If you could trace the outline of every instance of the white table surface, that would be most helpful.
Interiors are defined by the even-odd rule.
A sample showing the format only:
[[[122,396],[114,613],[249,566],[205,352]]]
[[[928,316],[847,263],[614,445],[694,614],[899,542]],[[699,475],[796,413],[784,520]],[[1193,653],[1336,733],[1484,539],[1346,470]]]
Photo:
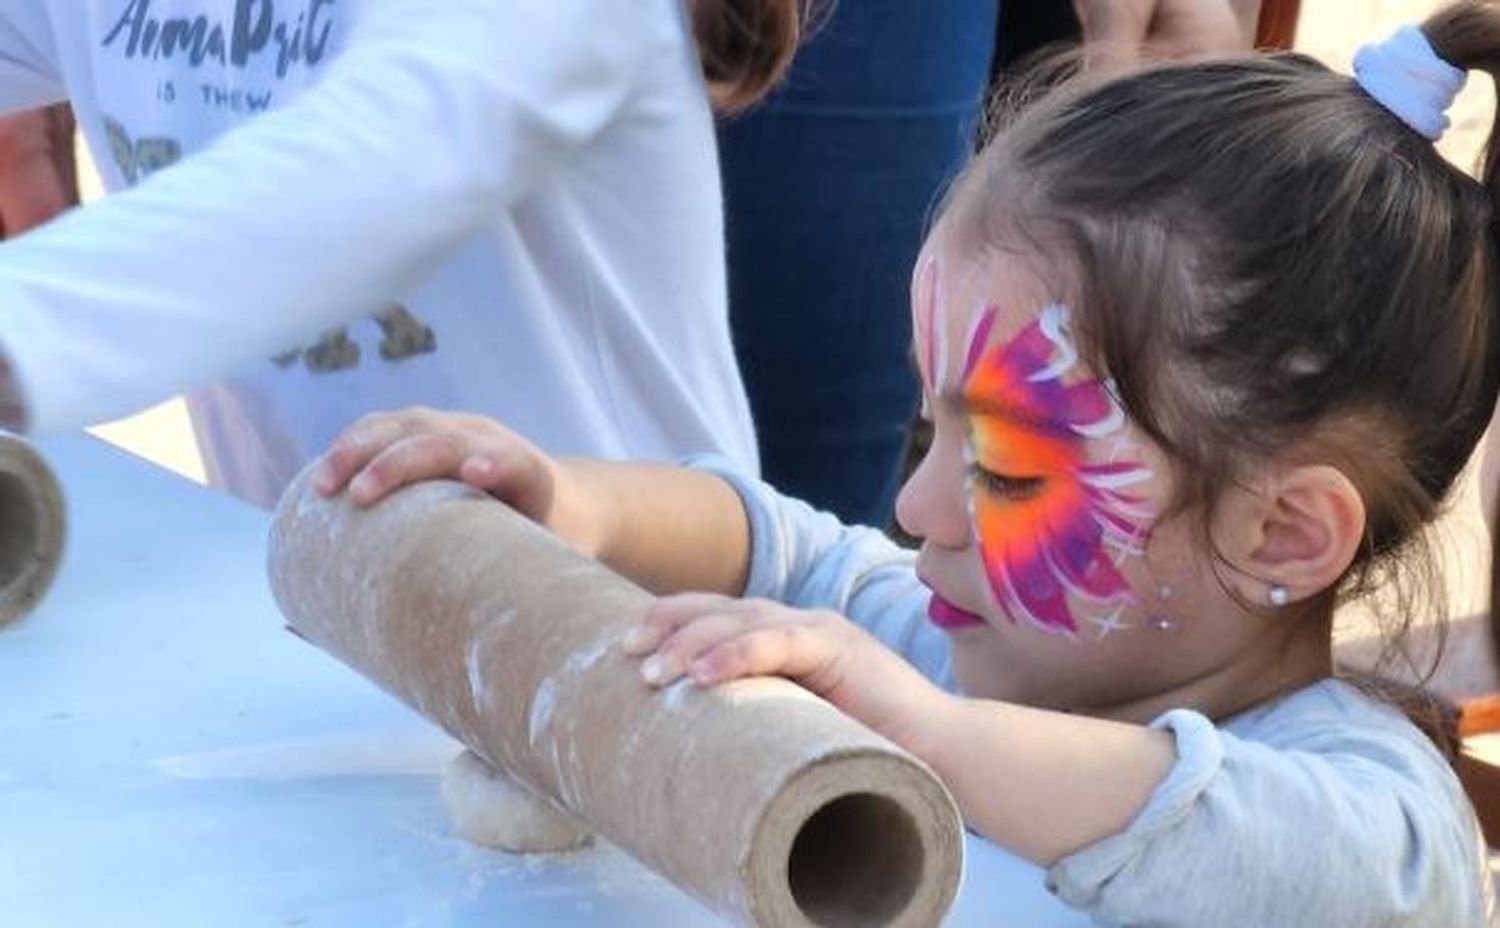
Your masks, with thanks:
[[[268,515],[81,435],[38,443],[63,482],[69,509],[69,546],[56,585],[36,613],[0,633],[0,924],[14,928],[318,926],[699,926],[718,921],[690,898],[609,846],[558,857],[522,858],[476,847],[454,836],[438,798],[437,773],[457,748],[453,740],[344,667],[286,632],[263,576]],[[1045,893],[1039,870],[971,836],[963,892],[946,925],[1043,928],[1088,924]]]

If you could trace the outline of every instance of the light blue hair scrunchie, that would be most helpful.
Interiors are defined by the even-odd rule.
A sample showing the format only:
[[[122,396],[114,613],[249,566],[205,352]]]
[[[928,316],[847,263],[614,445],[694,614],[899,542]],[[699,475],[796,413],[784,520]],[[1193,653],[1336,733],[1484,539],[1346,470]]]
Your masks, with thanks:
[[[1467,73],[1439,57],[1423,32],[1414,25],[1399,28],[1387,41],[1363,45],[1354,56],[1354,77],[1363,90],[1417,132],[1434,141],[1440,138],[1450,123],[1446,113],[1464,83]]]

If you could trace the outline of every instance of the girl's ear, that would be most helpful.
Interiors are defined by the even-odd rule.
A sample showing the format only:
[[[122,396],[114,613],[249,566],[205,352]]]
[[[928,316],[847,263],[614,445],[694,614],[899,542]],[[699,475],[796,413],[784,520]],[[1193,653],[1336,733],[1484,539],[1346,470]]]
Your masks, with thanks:
[[[1246,601],[1276,607],[1311,597],[1333,585],[1350,566],[1364,540],[1366,513],[1360,493],[1342,471],[1328,465],[1302,465],[1272,472],[1256,485],[1236,489],[1220,504],[1212,527],[1216,547],[1236,570],[1234,582]]]

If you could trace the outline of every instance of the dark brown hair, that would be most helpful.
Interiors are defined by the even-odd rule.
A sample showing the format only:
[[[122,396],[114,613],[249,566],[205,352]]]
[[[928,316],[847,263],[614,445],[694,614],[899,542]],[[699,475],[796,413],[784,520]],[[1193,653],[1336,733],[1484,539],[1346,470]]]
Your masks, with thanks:
[[[1431,580],[1419,528],[1433,519],[1485,429],[1500,385],[1500,336],[1497,332],[1496,163],[1493,133],[1481,183],[1447,164],[1433,146],[1348,78],[1303,55],[1287,53],[1153,67],[1107,80],[1084,77],[1042,94],[1022,93],[1000,115],[998,133],[956,186],[942,220],[971,248],[1022,248],[1054,261],[1076,301],[1078,336],[1096,371],[1112,378],[1128,414],[1172,459],[1178,492],[1173,511],[1201,513],[1204,533],[1222,491],[1267,463],[1292,457],[1336,464],[1358,487],[1368,512],[1365,543],[1342,583],[1299,607],[1307,614],[1330,617],[1338,597],[1362,594],[1393,573],[1404,592],[1386,630],[1398,642],[1413,618],[1412,580]],[[1500,7],[1472,0],[1443,9],[1422,25],[1437,53],[1461,69],[1500,70]]]
[[[725,112],[739,112],[760,99],[784,74],[799,43],[806,15],[806,0],[689,0],[690,15],[704,70],[716,107]]]

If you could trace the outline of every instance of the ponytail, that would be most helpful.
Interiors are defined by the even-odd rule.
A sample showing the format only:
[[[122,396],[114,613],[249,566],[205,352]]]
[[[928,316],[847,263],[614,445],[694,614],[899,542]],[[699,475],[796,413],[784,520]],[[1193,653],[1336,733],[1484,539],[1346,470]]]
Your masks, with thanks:
[[[1423,23],[1421,28],[1435,52],[1444,60],[1463,71],[1483,70],[1494,79],[1500,78],[1500,4],[1492,0],[1461,0],[1438,10]],[[1497,144],[1497,131],[1500,127],[1499,121],[1492,128],[1486,146],[1481,179],[1490,193],[1492,201],[1500,202],[1500,148]]]
[[[802,34],[805,0],[688,0],[691,22],[714,104],[720,111],[730,113],[742,111],[763,97],[781,78],[789,65]]]
[[[1439,9],[1422,24],[1422,29],[1440,57],[1462,70],[1483,70],[1500,83],[1500,4],[1492,0],[1464,0]],[[1500,258],[1500,118],[1496,119],[1485,147],[1481,178],[1490,197],[1490,275],[1491,343],[1500,339],[1500,297],[1500,280],[1495,279]],[[1490,635],[1491,661],[1499,660],[1500,650],[1500,521],[1500,491],[1491,496],[1490,530],[1491,538],[1490,610]],[[1488,453],[1500,453],[1500,447],[1491,447]],[[1490,444],[1495,445],[1500,436],[1491,436]],[[1492,468],[1486,467],[1483,472],[1488,475]]]
[[[1500,4],[1491,0],[1460,0],[1437,11],[1424,22],[1421,28],[1436,53],[1450,64],[1465,71],[1482,70],[1500,82]],[[1500,119],[1496,119],[1486,143],[1481,178],[1492,205],[1489,230],[1491,279],[1487,281],[1490,297],[1492,327],[1500,330],[1500,282],[1493,279],[1500,259]],[[1492,563],[1490,609],[1491,655],[1500,655],[1500,521],[1500,493],[1495,493],[1490,525],[1492,540]],[[1492,342],[1498,336],[1492,331]]]

